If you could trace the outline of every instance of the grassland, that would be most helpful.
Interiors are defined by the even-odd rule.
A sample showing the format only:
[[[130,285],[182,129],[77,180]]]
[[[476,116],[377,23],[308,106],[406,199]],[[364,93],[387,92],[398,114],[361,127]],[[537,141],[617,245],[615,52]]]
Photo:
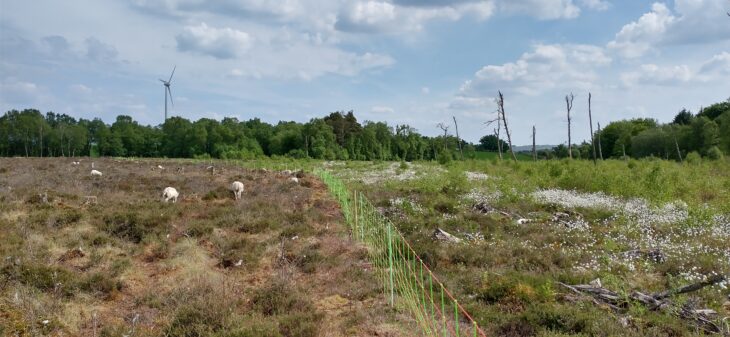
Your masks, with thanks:
[[[0,252],[3,258],[0,273],[0,335],[161,336],[337,336],[364,335],[408,336],[416,333],[408,314],[388,307],[367,260],[367,250],[350,241],[337,206],[316,178],[303,173],[301,185],[290,184],[273,170],[325,168],[345,180],[351,189],[361,191],[403,232],[414,248],[487,332],[496,336],[689,336],[703,334],[694,323],[662,310],[652,310],[628,297],[633,290],[653,293],[700,281],[715,274],[730,274],[730,162],[702,161],[682,164],[657,160],[588,162],[584,161],[509,162],[492,159],[448,163],[333,162],[281,159],[242,162],[105,159],[94,162],[104,175],[100,180],[88,176],[88,159],[79,168],[61,159],[11,159],[0,160]],[[678,305],[716,310],[718,322],[729,315],[727,282],[671,298]],[[559,284],[585,284],[598,278],[604,287],[617,292],[625,302],[617,311],[573,293]],[[167,185],[179,188],[183,198],[176,204],[161,204],[158,193]],[[226,185],[236,179],[247,184],[243,200],[235,203]],[[438,227],[464,240],[460,243],[445,243],[432,238]],[[84,197],[97,196],[96,204]]]
[[[700,161],[682,164],[658,160],[589,162],[581,161],[502,162],[494,160],[458,162],[445,166],[429,163],[327,163],[323,164],[349,183],[351,188],[362,191],[403,232],[426,263],[440,276],[490,335],[507,336],[690,336],[704,333],[692,319],[680,318],[671,310],[654,310],[628,297],[634,290],[651,294],[704,280],[715,275],[730,275],[730,163],[721,161]],[[728,282],[722,282],[695,292],[675,296],[671,299],[678,307],[711,309],[717,312],[714,321],[721,326],[730,312]],[[586,284],[599,279],[602,286],[619,294],[620,308],[594,303],[589,296],[578,296],[561,284]],[[462,243],[445,243],[434,239],[433,234],[438,227],[462,239]]]
[[[366,250],[350,241],[337,206],[317,179],[300,172],[300,184],[289,183],[284,175],[260,169],[246,169],[215,161],[215,170],[207,169],[209,164],[190,161],[94,159],[95,168],[103,172],[103,177],[90,177],[90,159],[83,159],[80,166],[72,166],[70,158],[32,159],[13,158],[0,161],[0,336],[358,336],[365,335],[410,336],[410,318],[389,308],[382,296],[382,286],[374,277],[366,258]],[[165,186],[174,186],[182,193],[178,203],[162,203],[159,196]],[[247,186],[242,200],[234,201],[226,186],[237,179]]]

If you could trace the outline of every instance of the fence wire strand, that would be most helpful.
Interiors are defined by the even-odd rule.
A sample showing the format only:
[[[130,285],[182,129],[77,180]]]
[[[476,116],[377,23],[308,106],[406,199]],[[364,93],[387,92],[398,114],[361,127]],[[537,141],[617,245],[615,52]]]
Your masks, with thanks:
[[[383,284],[383,293],[390,305],[410,312],[424,336],[477,336],[486,337],[485,333],[452,294],[416,253],[404,237],[390,221],[382,215],[362,193],[349,191],[341,180],[324,170],[319,170],[314,173],[319,176],[340,204],[344,218],[350,229],[352,238],[363,243],[367,247],[370,261]]]

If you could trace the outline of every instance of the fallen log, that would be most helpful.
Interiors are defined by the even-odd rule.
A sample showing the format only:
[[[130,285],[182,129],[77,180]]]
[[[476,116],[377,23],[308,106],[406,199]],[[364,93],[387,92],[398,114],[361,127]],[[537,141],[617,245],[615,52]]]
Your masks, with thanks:
[[[655,294],[652,296],[656,299],[662,299],[667,297],[690,292],[696,291],[708,286],[714,285],[718,283],[723,282],[729,278],[725,275],[715,275],[703,281],[699,282],[689,285]]]

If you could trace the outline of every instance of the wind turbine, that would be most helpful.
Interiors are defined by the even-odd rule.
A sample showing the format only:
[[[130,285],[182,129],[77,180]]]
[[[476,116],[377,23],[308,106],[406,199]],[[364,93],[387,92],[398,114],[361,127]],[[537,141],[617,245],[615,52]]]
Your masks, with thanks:
[[[175,65],[169,79],[166,81],[162,79],[159,79],[163,84],[165,88],[165,121],[166,121],[168,117],[167,108],[168,92],[169,93],[170,103],[174,106],[170,87],[171,83],[171,80],[174,74],[176,67]]]

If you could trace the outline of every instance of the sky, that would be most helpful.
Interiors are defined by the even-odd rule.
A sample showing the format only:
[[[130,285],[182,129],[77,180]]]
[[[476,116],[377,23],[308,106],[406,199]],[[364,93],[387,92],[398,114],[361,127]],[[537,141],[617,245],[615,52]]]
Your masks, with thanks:
[[[255,117],[272,124],[282,120],[303,122],[337,111],[353,111],[358,119],[410,125],[425,135],[436,135],[442,132],[436,125],[457,119],[460,136],[471,143],[494,130],[484,122],[495,119],[497,90],[504,94],[507,119],[515,145],[530,144],[533,124],[536,128],[538,145],[567,143],[566,94],[574,93],[572,139],[576,142],[589,138],[588,93],[592,94],[593,121],[604,125],[614,120],[645,117],[668,123],[683,107],[695,112],[703,106],[730,99],[730,15],[730,0],[677,0],[673,1],[611,0],[218,0],[51,1],[0,0],[0,110],[34,108],[88,119],[98,117],[111,124],[118,114],[128,115],[145,125],[159,125],[164,119],[164,88],[159,79],[167,79],[177,66],[172,82],[173,103],[168,114],[190,119],[234,117],[244,121]]]

